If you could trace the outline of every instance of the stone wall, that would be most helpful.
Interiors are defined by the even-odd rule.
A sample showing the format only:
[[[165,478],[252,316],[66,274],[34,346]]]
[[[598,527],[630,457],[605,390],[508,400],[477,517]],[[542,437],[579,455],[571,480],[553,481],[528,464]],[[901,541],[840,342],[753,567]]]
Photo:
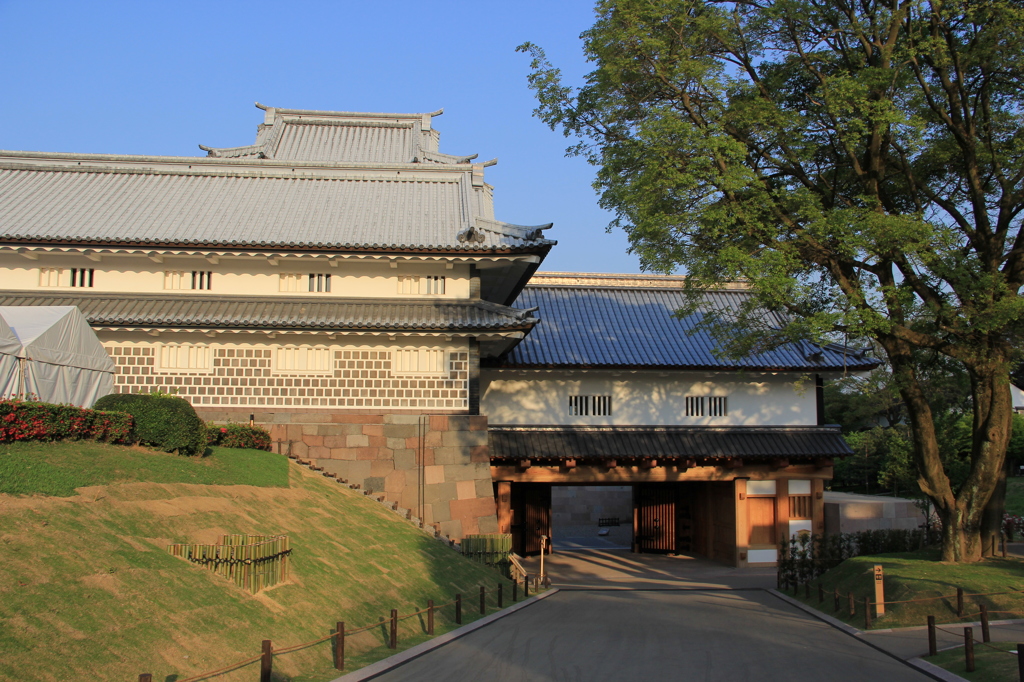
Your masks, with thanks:
[[[468,415],[431,415],[339,412],[282,412],[255,412],[256,422],[269,430],[273,441],[284,441],[283,446],[299,458],[312,460],[324,469],[374,492],[384,493],[387,499],[423,518],[426,526],[434,526],[444,535],[457,540],[468,534],[497,532],[496,510],[491,479],[486,416]],[[200,416],[209,421],[241,421],[236,411],[200,410]]]

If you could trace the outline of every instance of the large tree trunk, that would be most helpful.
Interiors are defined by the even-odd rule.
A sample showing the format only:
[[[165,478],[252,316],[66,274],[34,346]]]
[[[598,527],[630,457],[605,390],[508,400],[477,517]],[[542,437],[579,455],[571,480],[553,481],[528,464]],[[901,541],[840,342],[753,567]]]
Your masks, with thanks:
[[[990,556],[993,552],[993,540],[1000,531],[1005,503],[1006,474],[1005,455],[1012,428],[1012,398],[1010,393],[1007,362],[990,360],[978,366],[968,368],[971,374],[974,411],[971,463],[971,472],[959,496],[971,495],[968,516],[972,521],[977,516],[979,530],[980,556]]]

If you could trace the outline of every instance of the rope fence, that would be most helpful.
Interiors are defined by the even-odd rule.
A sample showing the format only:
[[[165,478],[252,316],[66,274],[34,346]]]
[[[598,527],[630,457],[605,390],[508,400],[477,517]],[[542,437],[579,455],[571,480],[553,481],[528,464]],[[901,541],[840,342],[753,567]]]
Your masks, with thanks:
[[[428,607],[400,616],[398,609],[392,609],[389,616],[374,623],[357,628],[350,629],[341,621],[325,636],[302,643],[274,649],[271,640],[263,640],[261,653],[223,667],[180,680],[178,682],[199,682],[213,678],[255,663],[260,662],[260,682],[271,682],[273,671],[273,661],[275,657],[306,649],[328,641],[333,641],[333,662],[336,670],[345,670],[345,641],[348,637],[382,627],[388,628],[386,646],[396,650],[398,643],[398,622],[426,614],[426,634],[433,636],[435,615],[440,610],[454,605],[454,623],[461,626],[463,618],[463,596],[460,592],[450,601],[437,604],[428,599]],[[486,596],[493,593],[497,610],[503,608],[504,585],[499,583],[496,588],[489,590],[481,585],[479,591],[479,613],[486,616],[487,606]],[[524,574],[522,578],[523,598],[529,597],[530,585],[529,576]],[[512,584],[511,602],[518,602],[520,581],[515,580]],[[138,682],[153,682],[152,673],[139,674]],[[543,583],[540,577],[534,577],[534,588],[538,590]]]

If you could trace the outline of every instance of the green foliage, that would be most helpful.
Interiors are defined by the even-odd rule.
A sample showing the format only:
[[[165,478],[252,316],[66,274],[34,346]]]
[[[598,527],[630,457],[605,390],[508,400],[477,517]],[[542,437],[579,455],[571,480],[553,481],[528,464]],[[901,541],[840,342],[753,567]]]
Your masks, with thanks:
[[[132,416],[123,412],[107,412],[80,408],[69,404],[54,404],[13,399],[0,399],[0,442],[11,442],[33,440],[51,441],[87,439],[115,443],[128,443],[133,424]]]
[[[886,529],[826,535],[813,535],[802,533],[781,543],[779,551],[778,573],[780,585],[791,585],[807,583],[849,559],[860,556],[918,551],[939,542],[939,531],[934,529],[927,531],[923,530]]]
[[[110,394],[99,399],[94,405],[95,409],[120,411],[131,414],[134,419],[133,439],[137,442],[169,452],[177,452],[183,455],[204,455],[207,446],[205,426],[189,402],[179,397],[157,394]]]
[[[830,343],[871,337],[886,354],[911,417],[917,470],[941,513],[961,524],[969,543],[979,537],[982,513],[1001,472],[1010,413],[1007,379],[1024,327],[1024,240],[1019,217],[1024,208],[1024,86],[1024,6],[1003,0],[904,3],[777,0],[754,4],[693,0],[599,0],[594,26],[582,34],[585,56],[595,67],[578,89],[567,84],[539,47],[526,43],[518,48],[532,56],[530,82],[538,97],[537,117],[579,141],[568,150],[596,165],[601,206],[613,212],[644,268],[665,272],[685,269],[690,297],[683,314],[702,310],[702,324],[733,357],[801,338]],[[938,355],[947,357],[969,376],[973,402],[970,468],[956,497],[943,469],[923,375]],[[709,311],[702,292],[736,280],[750,284],[747,302]],[[950,559],[962,556],[959,546],[944,549]]]
[[[270,451],[272,446],[270,435],[263,427],[238,424],[206,424],[206,436],[207,444],[233,448],[253,449]]]
[[[78,487],[137,482],[170,483],[188,483],[210,485],[245,485],[263,487],[288,487],[288,463],[286,457],[262,451],[214,447],[210,458],[185,458],[162,453],[86,441],[56,443],[22,442],[0,445],[0,493],[25,495],[34,494],[62,497],[72,497]]]

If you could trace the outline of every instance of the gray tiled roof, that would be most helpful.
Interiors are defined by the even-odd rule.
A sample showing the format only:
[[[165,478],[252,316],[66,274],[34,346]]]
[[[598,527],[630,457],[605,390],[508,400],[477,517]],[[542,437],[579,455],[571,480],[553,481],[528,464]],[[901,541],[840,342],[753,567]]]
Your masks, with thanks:
[[[514,226],[494,220],[489,192],[474,186],[469,169],[461,173],[436,172],[397,174],[294,174],[287,169],[258,172],[200,164],[193,168],[180,163],[167,170],[149,167],[161,157],[125,161],[116,157],[52,157],[29,153],[4,152],[0,154],[0,239],[8,241],[62,241],[76,243],[266,247],[281,249],[500,251],[550,247],[554,242],[543,239],[539,228]]]
[[[695,327],[695,318],[678,319],[673,313],[685,305],[685,292],[680,288],[570,285],[536,286],[531,284],[524,289],[514,305],[525,309],[538,307],[541,320],[529,336],[511,351],[500,367],[610,367],[821,371],[846,369],[854,372],[877,367],[877,361],[860,353],[836,346],[818,346],[808,343],[789,344],[779,348],[737,359],[716,356],[714,339],[706,332],[687,333]],[[749,293],[740,289],[713,292],[706,294],[709,305],[715,309],[736,308]]]
[[[491,459],[565,459],[653,457],[660,458],[816,458],[844,457],[853,453],[842,437],[839,427],[828,426],[782,427],[685,427],[617,426],[576,427],[566,426],[491,426],[489,430],[490,453]]]
[[[425,114],[382,114],[293,110],[279,109],[257,105],[266,111],[265,122],[259,126],[255,145],[231,148],[213,148],[200,145],[211,157],[326,162],[419,163],[466,164],[476,156],[454,156],[438,152],[439,135],[430,125],[430,120],[442,111]]]
[[[536,321],[526,312],[483,301],[470,301],[382,299],[356,299],[328,296],[283,296],[258,298],[241,296],[120,294],[84,292],[37,293],[0,292],[0,306],[78,306],[93,327],[222,329],[325,330],[451,331],[526,330]]]

